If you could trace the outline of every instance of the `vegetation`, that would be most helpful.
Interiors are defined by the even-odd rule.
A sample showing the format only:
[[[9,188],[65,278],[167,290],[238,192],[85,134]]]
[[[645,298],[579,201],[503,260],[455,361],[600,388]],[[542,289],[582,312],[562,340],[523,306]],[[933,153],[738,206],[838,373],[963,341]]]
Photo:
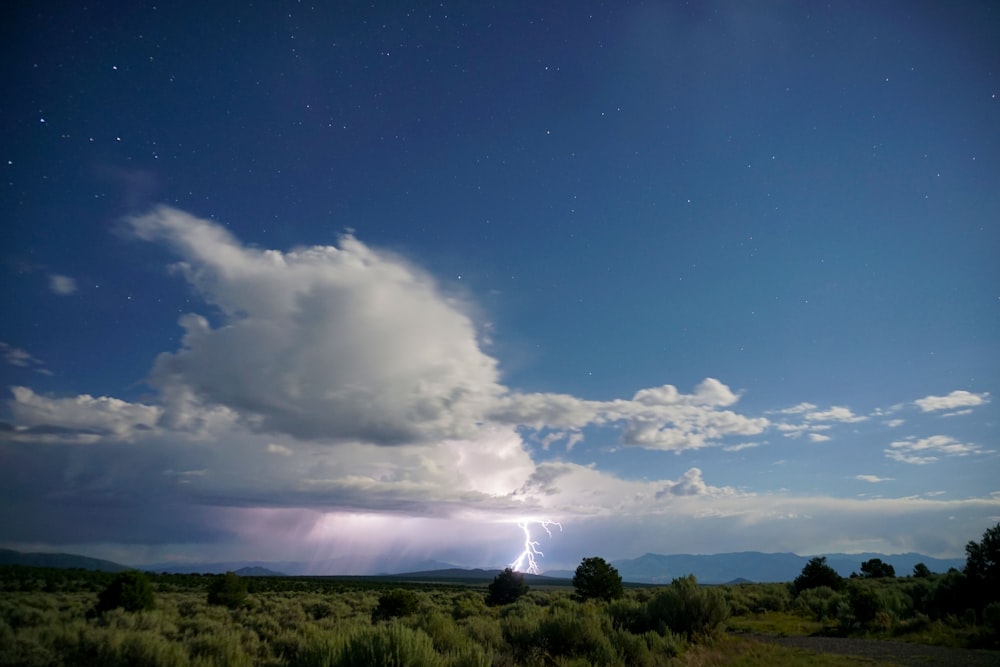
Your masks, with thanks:
[[[410,590],[396,589],[384,593],[379,597],[378,604],[372,613],[372,621],[375,622],[408,616],[417,612],[419,605],[419,599],[416,593]]]
[[[970,552],[972,562],[962,569],[938,575],[915,568],[913,576],[862,576],[836,580],[838,586],[814,585],[827,563],[815,558],[794,583],[702,586],[692,576],[675,579],[667,587],[622,587],[618,573],[600,559],[584,559],[575,578],[576,587],[536,584],[530,592],[519,588],[524,581],[513,572],[500,573],[490,582],[405,583],[379,578],[198,576],[100,572],[0,566],[0,665],[163,665],[172,667],[222,665],[300,666],[401,665],[444,667],[572,667],[588,665],[658,667],[735,664],[847,665],[859,662],[755,641],[748,634],[861,636],[1000,650],[1000,594],[988,587],[996,529],[989,530]],[[243,594],[238,604],[226,604],[211,596],[219,592]]]
[[[876,578],[895,577],[895,571],[892,565],[884,562],[878,558],[873,558],[862,563],[860,567],[863,576],[871,578]]]
[[[485,601],[488,606],[495,606],[509,604],[514,602],[528,592],[529,588],[525,582],[523,574],[515,571],[508,567],[496,576],[488,588],[488,592]]]
[[[155,595],[151,584],[148,578],[144,573],[134,570],[129,570],[117,574],[99,595],[95,610],[99,615],[119,607],[127,612],[147,611],[155,608]]]
[[[576,570],[572,582],[578,597],[583,600],[591,599],[610,600],[622,597],[623,593],[622,578],[616,569],[600,557],[585,557]]]
[[[826,564],[826,556],[812,558],[804,567],[800,575],[793,582],[793,586],[796,593],[800,593],[805,590],[815,588],[826,587],[838,591],[842,586],[843,582],[841,577],[833,568]]]
[[[247,597],[247,586],[244,580],[232,572],[228,572],[218,577],[208,585],[207,601],[209,605],[219,605],[234,609],[244,605]]]

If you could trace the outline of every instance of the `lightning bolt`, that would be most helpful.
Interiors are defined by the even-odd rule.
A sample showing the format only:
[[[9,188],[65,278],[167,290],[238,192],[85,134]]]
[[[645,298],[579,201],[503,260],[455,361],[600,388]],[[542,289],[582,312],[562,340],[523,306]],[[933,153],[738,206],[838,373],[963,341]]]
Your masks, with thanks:
[[[562,528],[560,523],[548,520],[530,521],[526,520],[516,523],[522,529],[524,536],[524,546],[523,550],[517,559],[508,566],[513,570],[533,574],[540,574],[541,570],[538,566],[536,558],[545,556],[543,552],[538,549],[540,543],[532,538],[530,528],[531,524],[539,524],[551,538],[550,526],[558,526],[561,532]]]

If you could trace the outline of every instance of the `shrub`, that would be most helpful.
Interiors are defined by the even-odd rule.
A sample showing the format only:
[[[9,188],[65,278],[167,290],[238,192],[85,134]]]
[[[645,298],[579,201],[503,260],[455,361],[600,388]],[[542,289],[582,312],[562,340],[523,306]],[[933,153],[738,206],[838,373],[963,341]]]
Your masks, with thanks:
[[[335,667],[356,667],[362,665],[369,667],[442,667],[445,661],[434,649],[431,639],[424,632],[405,627],[396,622],[366,629],[356,634],[349,639],[334,663]]]
[[[623,593],[622,580],[618,570],[599,557],[584,558],[576,570],[572,582],[578,597],[583,600],[592,599],[610,600],[622,597]]]
[[[403,589],[396,589],[383,593],[379,598],[378,605],[372,613],[372,621],[375,622],[415,614],[418,608],[419,598],[415,592]]]
[[[219,605],[234,609],[244,604],[246,600],[247,590],[245,581],[233,572],[227,572],[223,575],[216,578],[209,584],[207,602],[211,605]]]
[[[582,606],[578,604],[569,607],[556,608],[540,622],[538,630],[538,642],[549,656],[584,657],[591,664],[602,665],[615,663],[616,653],[608,638],[610,631],[602,617],[593,606]]]
[[[713,633],[719,625],[729,617],[729,609],[721,589],[699,587],[694,575],[672,580],[669,587],[657,594],[648,604],[647,614],[657,630],[668,629],[675,633],[691,636]]]
[[[488,588],[488,592],[485,601],[488,606],[497,606],[512,603],[528,592],[528,587],[524,580],[524,575],[508,567],[496,576]]]
[[[834,590],[841,590],[843,583],[842,578],[833,568],[826,564],[826,556],[811,558],[803,569],[800,575],[794,580],[793,585],[796,594],[808,589],[826,586]]]
[[[117,574],[107,587],[99,595],[96,611],[101,614],[112,609],[121,608],[129,612],[155,609],[155,598],[151,583],[145,574],[136,570],[129,570]]]

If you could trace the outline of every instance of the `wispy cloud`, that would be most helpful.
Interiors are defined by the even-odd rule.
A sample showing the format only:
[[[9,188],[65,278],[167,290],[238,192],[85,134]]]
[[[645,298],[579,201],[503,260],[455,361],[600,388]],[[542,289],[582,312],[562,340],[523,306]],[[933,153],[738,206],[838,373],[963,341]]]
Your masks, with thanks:
[[[978,406],[989,402],[989,392],[975,393],[963,390],[956,390],[944,396],[936,396],[932,395],[924,398],[915,400],[914,404],[920,408],[923,412],[929,412],[941,410],[951,410],[957,408]]]
[[[77,290],[77,282],[71,277],[59,274],[53,274],[49,276],[49,285],[52,292],[61,296],[73,295]]]
[[[859,474],[855,476],[855,479],[866,482],[871,483],[879,483],[889,481],[893,481],[895,478],[887,477],[880,477],[875,475],[865,474]]]
[[[888,448],[884,450],[887,457],[897,461],[911,464],[922,465],[937,461],[941,457],[954,457],[982,453],[982,447],[969,443],[963,443],[949,436],[941,435],[936,435],[919,439],[914,437],[892,442]]]

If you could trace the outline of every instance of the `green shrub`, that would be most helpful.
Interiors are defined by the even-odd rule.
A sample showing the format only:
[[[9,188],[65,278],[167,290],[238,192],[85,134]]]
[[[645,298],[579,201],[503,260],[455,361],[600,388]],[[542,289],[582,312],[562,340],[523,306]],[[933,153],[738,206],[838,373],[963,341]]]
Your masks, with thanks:
[[[669,587],[657,594],[647,605],[647,614],[654,628],[661,631],[665,628],[688,637],[714,633],[718,626],[729,617],[729,610],[722,591],[715,588],[700,587],[693,575],[672,580]]]
[[[410,615],[417,612],[419,605],[419,596],[413,591],[402,589],[395,589],[382,594],[379,598],[377,607],[372,613],[372,621],[376,622]]]
[[[246,582],[233,572],[226,572],[225,574],[217,577],[211,582],[208,588],[207,602],[211,605],[223,606],[233,609],[240,607],[247,601],[247,589]]]
[[[349,639],[335,662],[333,667],[440,667],[444,667],[444,660],[434,649],[431,639],[422,631],[414,630],[394,622],[362,630]]]
[[[129,612],[155,609],[155,597],[149,578],[143,573],[136,570],[130,570],[118,573],[106,588],[99,594],[96,611],[101,614],[115,608],[121,608]]]
[[[608,638],[610,630],[602,614],[598,614],[594,606],[577,604],[572,608],[556,608],[541,621],[538,628],[538,642],[548,656],[584,657],[593,665],[607,665],[616,663],[616,653]]]

